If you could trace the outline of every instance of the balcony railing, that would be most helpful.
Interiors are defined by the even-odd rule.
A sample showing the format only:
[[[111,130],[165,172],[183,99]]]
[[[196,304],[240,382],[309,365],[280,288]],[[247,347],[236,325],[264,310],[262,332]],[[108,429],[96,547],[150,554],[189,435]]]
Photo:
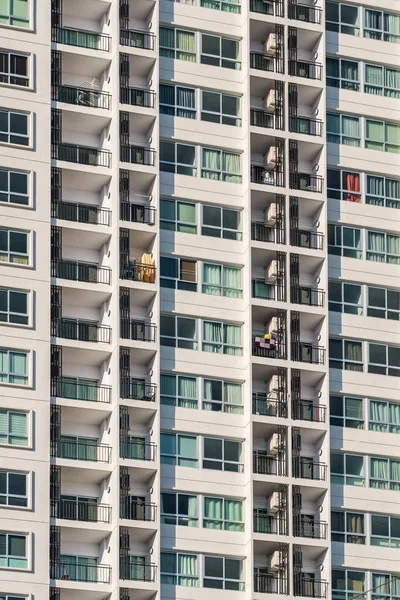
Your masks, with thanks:
[[[154,461],[156,453],[156,445],[152,443],[145,442],[140,439],[135,438],[131,436],[120,436],[120,457],[125,459],[147,461]]]
[[[323,183],[324,181],[322,176],[309,174],[310,173],[290,173],[290,188],[305,191],[319,193],[323,193]]]
[[[304,286],[292,285],[291,288],[291,301],[294,303],[303,305],[312,306],[323,307],[324,303],[325,291],[321,289]]]
[[[120,161],[125,162],[149,166],[154,166],[155,162],[155,150],[139,146],[131,145],[121,145],[120,152]]]
[[[282,187],[284,184],[283,177],[283,173],[277,174],[275,170],[270,171],[261,166],[255,165],[251,165],[251,169],[250,174],[252,183],[269,185]]]
[[[327,467],[326,463],[314,462],[313,460],[306,457],[301,457],[299,458],[293,458],[292,467],[292,474],[294,478],[298,478],[319,481],[326,481]]]
[[[121,86],[120,91],[120,100],[122,104],[126,104],[134,106],[140,106],[148,108],[154,108],[155,104],[155,92],[141,88],[129,87],[125,87]]]
[[[111,581],[111,566],[98,564],[90,565],[86,564],[78,558],[77,560],[62,558],[58,561],[50,561],[50,579],[58,580],[75,581],[95,583],[104,583],[109,584]],[[84,562],[89,562],[84,558]]]
[[[99,443],[95,440],[62,439],[51,443],[51,454],[53,457],[74,460],[94,462],[109,463],[111,455],[111,446]]]
[[[316,80],[322,80],[322,64],[309,61],[297,60],[289,59],[289,75],[299,77]]]
[[[61,142],[52,144],[52,159],[58,160],[91,166],[97,166],[109,168],[111,167],[111,152],[94,147],[83,146]]]
[[[305,22],[316,24],[321,24],[321,19],[322,11],[320,8],[306,5],[299,4],[295,5],[289,4],[288,9],[288,13],[289,19],[294,19],[299,20]]]
[[[284,520],[273,516],[269,514],[266,509],[253,509],[253,530],[255,533],[272,534],[282,534],[280,524],[284,525]]]
[[[287,595],[287,579],[283,576],[277,575],[270,571],[265,567],[254,568],[254,592],[262,594],[272,594]]]
[[[292,228],[290,233],[291,243],[292,245],[304,248],[322,250],[324,241],[324,234],[320,232]]]
[[[95,383],[87,382],[71,377],[61,377],[52,379],[51,386],[51,395],[55,397],[105,403],[110,403],[111,399],[111,386],[108,386]]]
[[[83,501],[79,499],[73,500],[62,498],[57,502],[51,502],[51,518],[55,518],[68,520],[101,523],[109,523],[111,518],[111,507],[112,506],[89,501],[90,502]]]
[[[271,397],[265,393],[252,393],[252,413],[255,415],[279,417],[287,418],[287,401],[278,400],[277,397]]]
[[[146,401],[150,401],[154,402],[156,398],[156,394],[157,386],[153,384],[147,384],[140,379],[130,378],[121,378],[120,383],[120,397],[126,399],[134,399]]]
[[[298,581],[294,581],[294,596],[308,597],[313,598],[320,598],[324,599],[328,597],[328,584],[326,581],[322,580],[303,578],[302,576]]]
[[[275,284],[266,283],[264,279],[252,279],[252,297],[257,299],[268,300],[275,300],[279,298],[279,290],[283,295],[283,286],[279,286]]]
[[[148,50],[154,50],[155,44],[155,34],[138,30],[130,29],[121,29],[120,34],[120,44],[122,45]]]
[[[303,400],[298,401],[300,402],[293,402],[292,405],[293,420],[303,420],[313,422],[319,422],[324,423],[326,420],[326,406],[319,404],[315,404],[311,401]]]
[[[52,328],[52,336],[58,337],[71,340],[75,340],[87,342],[91,342],[110,343],[111,339],[111,329],[109,326],[99,325],[94,322],[77,319],[62,318],[55,322]]]
[[[145,521],[154,522],[156,518],[156,505],[153,503],[144,503],[140,501],[133,497],[129,497],[127,498],[121,498],[120,503],[120,518],[138,521]]]
[[[303,537],[313,539],[327,539],[327,523],[322,521],[318,522],[313,520],[307,521],[302,519],[299,523],[294,522],[293,533],[295,537]]]
[[[124,322],[121,323],[121,338],[139,341],[155,342],[156,336],[156,325],[144,321],[136,320],[132,320]]]
[[[155,283],[156,279],[156,268],[154,265],[144,264],[134,261],[129,261],[129,263],[125,266],[120,269],[120,278],[124,280],[129,280],[147,283]]]
[[[108,92],[103,92],[93,89],[67,85],[61,84],[63,85],[52,85],[52,100],[65,103],[81,106],[95,108],[109,109],[111,105],[111,96]]]
[[[97,283],[110,284],[111,278],[111,269],[107,267],[103,267],[93,263],[88,263],[80,261],[66,260],[52,260],[52,277],[62,278],[64,279],[89,283]]]
[[[53,27],[52,32],[52,41],[57,43],[75,46],[93,50],[109,51],[111,38],[106,34],[102,34],[91,31],[66,27]]]
[[[286,348],[284,343],[279,343],[278,339],[266,340],[264,344],[258,340],[263,340],[263,334],[259,335],[253,335],[252,340],[252,354],[257,357],[268,358],[285,359],[286,352]]]
[[[155,221],[155,216],[156,210],[155,208],[138,204],[121,202],[120,206],[121,212],[121,220],[130,222],[147,224],[148,225],[154,225]]]
[[[84,204],[73,202],[67,202],[64,201],[60,202],[56,202],[52,203],[52,217],[64,220],[75,222],[98,225],[110,225],[111,219],[111,212],[109,209],[101,208],[97,206]]]
[[[275,118],[274,114],[268,113],[262,110],[258,109],[250,108],[250,125],[253,126],[267,128],[275,128]]]
[[[250,68],[271,72],[275,71],[274,59],[263,54],[259,52],[250,52]]]
[[[156,574],[156,565],[153,563],[142,562],[139,558],[129,556],[127,557],[120,557],[120,579],[124,580],[148,582],[155,582]]]
[[[269,455],[264,451],[256,450],[253,453],[253,473],[261,474],[266,475],[277,475],[277,465],[278,459]]]
[[[255,241],[259,241],[263,242],[274,243],[276,242],[276,227],[270,227],[265,225],[261,222],[251,222],[251,239]]]
[[[292,360],[307,363],[324,365],[326,352],[325,348],[302,342],[298,343],[292,343]]]
[[[323,121],[319,119],[310,118],[308,117],[298,116],[296,117],[289,117],[289,131],[301,134],[316,136],[322,136]]]

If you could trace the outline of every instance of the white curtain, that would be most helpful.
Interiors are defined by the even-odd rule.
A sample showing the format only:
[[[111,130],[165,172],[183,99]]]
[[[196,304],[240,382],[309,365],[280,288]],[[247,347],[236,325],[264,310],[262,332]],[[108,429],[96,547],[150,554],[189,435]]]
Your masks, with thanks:
[[[241,347],[234,347],[241,345],[241,327],[237,325],[226,324],[224,327],[224,340],[225,344],[224,353],[226,354],[238,356],[242,355],[243,351]]]
[[[387,431],[388,427],[388,408],[386,402],[381,402],[373,400],[370,400],[370,412],[369,416],[370,422],[369,426],[370,430],[377,431]]]
[[[220,296],[222,292],[222,280],[221,275],[222,267],[219,265],[204,263],[203,268],[203,293]]]
[[[371,458],[370,465],[371,469],[370,480],[370,486],[374,488],[383,489],[388,489],[389,471],[389,467],[388,460],[383,458]]]
[[[224,296],[235,298],[242,298],[241,268],[224,266],[223,269],[223,280]]]

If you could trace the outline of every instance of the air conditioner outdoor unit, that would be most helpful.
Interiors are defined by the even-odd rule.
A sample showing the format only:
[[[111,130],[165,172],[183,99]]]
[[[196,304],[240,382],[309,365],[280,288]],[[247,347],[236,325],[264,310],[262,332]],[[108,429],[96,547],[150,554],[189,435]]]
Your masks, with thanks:
[[[278,375],[273,375],[269,381],[268,384],[268,391],[269,393],[278,392],[279,388],[279,384]]]
[[[274,456],[278,454],[279,448],[279,438],[278,433],[274,433],[271,437],[267,442],[267,454],[270,455]]]
[[[276,167],[277,159],[277,150],[276,146],[271,146],[268,151],[264,158],[264,165],[265,169],[270,170],[274,169]]]
[[[268,514],[274,514],[278,512],[281,506],[280,498],[280,494],[276,491],[268,498],[267,503],[267,510]]]
[[[270,571],[276,572],[282,570],[282,565],[280,559],[280,554],[277,550],[271,555],[269,567]]]
[[[278,319],[275,315],[269,322],[266,328],[266,333],[271,334],[276,334],[278,331]]]
[[[265,111],[271,113],[275,111],[276,105],[276,91],[275,89],[271,89],[264,100],[264,103]]]
[[[277,278],[278,270],[277,262],[276,260],[272,260],[268,266],[266,270],[266,275],[265,279],[266,283],[272,283],[276,282]]]
[[[265,211],[264,216],[264,224],[267,226],[272,226],[276,223],[277,219],[277,207],[276,203],[271,203],[267,210]]]
[[[265,43],[265,54],[268,56],[273,56],[276,54],[277,48],[277,37],[275,33],[270,33]]]

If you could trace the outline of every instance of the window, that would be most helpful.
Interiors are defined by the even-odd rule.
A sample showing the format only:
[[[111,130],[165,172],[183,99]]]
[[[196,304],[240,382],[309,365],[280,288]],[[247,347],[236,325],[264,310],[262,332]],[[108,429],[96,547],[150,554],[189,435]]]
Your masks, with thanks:
[[[364,525],[364,516],[362,513],[344,512],[332,511],[331,514],[332,532],[331,537],[332,541],[336,541],[345,543],[360,544],[365,544],[366,541]]]
[[[356,596],[363,593],[365,590],[365,573],[361,571],[354,571],[342,569],[332,569],[332,600],[351,600]],[[381,595],[382,591],[379,591],[379,595]]]
[[[329,343],[329,354],[330,352],[329,364],[330,368],[363,372],[363,360],[362,343],[357,341],[340,339],[334,338],[330,338]]]
[[[242,388],[241,384],[221,380],[203,379],[203,400],[202,407],[204,410],[219,411],[234,414],[243,414]]]
[[[328,1],[326,3],[326,26],[327,30],[357,36],[359,36],[360,31],[359,16],[359,7],[347,4]]]
[[[160,225],[161,229],[181,232],[195,234],[197,233],[196,218],[196,204],[184,201],[161,198],[160,201]]]
[[[195,119],[196,117],[196,104],[195,89],[172,85],[160,84],[160,113],[180,117]]]
[[[400,153],[400,125],[374,120],[366,119],[365,124],[365,148],[394,153]]]
[[[5,25],[24,28],[28,28],[30,24],[30,7],[29,0],[0,0],[0,26]]]
[[[177,553],[161,552],[161,584],[179,585],[193,587],[198,587],[199,583],[198,570],[198,559],[197,555],[193,554]]]
[[[240,0],[200,0],[200,5],[207,8],[219,10],[226,12],[240,14],[241,10],[240,5]]]
[[[224,557],[208,556],[204,556],[204,570],[203,587],[209,588],[242,591],[244,590],[243,573],[243,560],[239,559],[233,559]]]
[[[356,91],[360,91],[359,74],[359,64],[358,62],[341,59],[327,57],[326,61],[327,77],[327,85],[332,87],[346,89]]]
[[[367,175],[367,182],[366,203],[374,205],[400,209],[400,180],[391,179],[381,176],[371,175]]]
[[[367,260],[370,260],[378,262],[385,262],[391,264],[400,264],[400,236],[392,234],[372,231],[367,231]]]
[[[385,597],[385,600],[396,600],[400,595],[400,579],[398,573],[393,574],[383,573],[372,573],[372,591],[371,596],[372,600],[381,600]]]
[[[191,176],[197,176],[196,161],[196,147],[192,145],[170,142],[162,141],[160,143],[160,167],[161,171]]]
[[[400,548],[400,518],[396,517],[379,515],[371,515],[371,544],[377,546],[385,547]]]
[[[0,288],[0,323],[10,323],[27,325],[29,321],[28,310],[28,292],[4,288]]]
[[[0,50],[0,83],[10,84],[25,87],[29,86],[28,56],[4,50]],[[1,11],[1,4],[0,9]]]
[[[333,169],[328,169],[327,176],[328,198],[354,202],[361,202],[360,185],[360,174],[355,172],[335,170]]]
[[[13,595],[8,594],[4,594],[0,593],[0,600],[29,600],[29,597],[25,596],[27,595],[22,596],[11,594]]]
[[[327,141],[332,143],[345,145],[355,147],[361,147],[360,118],[347,115],[343,115],[334,113],[327,113]]]
[[[240,99],[238,97],[217,92],[205,91],[204,89],[201,93],[202,102],[201,113],[201,120],[224,124],[228,125],[239,126],[241,125],[240,111]]]
[[[28,119],[28,115],[24,113],[12,111],[7,109],[0,109],[0,142],[12,144],[28,146],[29,144]]]
[[[241,68],[240,57],[240,41],[202,33],[201,36],[201,63],[216,66],[239,70]]]
[[[16,171],[0,168],[0,202],[21,205],[28,205],[29,203],[28,182],[29,174],[21,171]]]
[[[0,383],[4,383],[22,385],[28,385],[28,353],[22,351],[3,349],[0,348]]]
[[[233,298],[242,298],[242,270],[240,267],[236,267],[207,263],[203,263],[203,277],[202,292],[208,294],[218,296],[225,296]]]
[[[391,290],[384,288],[380,288],[368,286],[367,289],[367,315],[370,316],[380,318],[384,318],[397,321],[400,320],[400,292],[395,290]]]
[[[198,499],[196,495],[192,495],[181,493],[163,492],[161,495],[161,523],[172,525],[194,527],[198,527]]]
[[[0,412],[0,443],[5,445],[28,446],[28,416],[25,412],[1,409]]]
[[[238,356],[242,356],[243,354],[241,325],[230,324],[221,322],[208,321],[204,320],[203,323],[203,341],[202,350],[206,352],[210,352]]]
[[[370,479],[369,483],[370,487],[385,490],[389,490],[400,491],[400,461],[393,459],[388,459],[381,457],[370,457]]]
[[[359,397],[342,396],[332,395],[330,397],[330,424],[334,426],[346,427],[351,428],[364,429],[364,420],[363,399]]]
[[[240,442],[224,439],[204,437],[203,458],[203,468],[217,470],[241,473],[243,472],[242,453],[242,442]]]
[[[174,289],[179,289],[187,291],[197,291],[196,261],[180,258],[161,256],[160,261],[160,284],[162,287]]]
[[[369,402],[369,429],[373,431],[396,433],[400,433],[400,405],[382,400],[371,400]]]
[[[25,473],[8,471],[0,471],[0,506],[28,507],[27,488],[27,474]]]
[[[161,455],[161,463],[177,466],[194,467],[198,467],[197,437],[189,435],[169,433],[161,433],[160,449]]]
[[[227,498],[205,497],[204,500],[204,514],[203,525],[205,528],[231,531],[244,531],[244,527],[242,511],[242,501]]]
[[[29,264],[28,245],[28,232],[6,229],[0,229],[0,262],[19,264]]]
[[[21,534],[5,532],[0,532],[0,567],[18,568],[25,569],[28,567],[27,549],[27,534]]]
[[[196,51],[196,41],[195,32],[186,30],[160,27],[160,56],[192,62],[197,62]]]
[[[241,161],[240,154],[219,150],[218,149],[202,148],[202,163],[201,176],[204,178],[234,183],[241,183],[242,179],[241,172]]]
[[[382,344],[369,343],[369,357],[368,372],[372,373],[400,377],[400,347],[389,346]]]
[[[380,40],[395,43],[400,43],[400,16],[392,13],[388,13],[377,10],[369,9],[365,9],[364,16],[364,37],[375,40]]]
[[[185,375],[168,374],[162,373],[161,376],[161,396],[160,398],[161,404],[172,406],[177,406],[187,408],[198,408],[197,391],[197,378]]]
[[[360,259],[362,258],[361,231],[360,229],[338,225],[328,224],[328,250],[329,254]]]
[[[173,315],[161,315],[160,325],[161,345],[196,350],[198,349],[197,338],[197,332],[196,319],[188,317],[180,317]]]
[[[241,213],[237,210],[219,207],[215,206],[203,205],[202,210],[202,235],[233,240],[242,240],[241,225]]]
[[[329,281],[329,310],[335,312],[343,312],[348,314],[361,315],[363,311],[362,306],[362,285],[349,283],[333,281]]]
[[[365,64],[365,79],[364,92],[371,94],[385,96],[393,98],[400,98],[400,71],[392,68],[388,68],[376,65]]]
[[[338,453],[332,452],[331,455],[331,481],[333,484],[348,485],[363,487],[365,486],[364,463],[364,457],[359,455]]]

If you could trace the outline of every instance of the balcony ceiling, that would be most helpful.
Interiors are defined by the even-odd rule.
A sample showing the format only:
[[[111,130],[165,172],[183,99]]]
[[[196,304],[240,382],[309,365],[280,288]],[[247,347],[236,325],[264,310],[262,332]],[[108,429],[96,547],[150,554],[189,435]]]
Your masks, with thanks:
[[[69,111],[67,103],[63,107],[63,131],[67,131],[76,135],[78,133],[94,135],[100,135],[103,131],[110,123],[110,117],[106,114],[99,113],[98,115],[90,115],[75,111]]]
[[[100,21],[101,17],[110,9],[110,0],[70,0],[64,3],[63,10],[63,14],[76,18],[85,19],[92,21]]]
[[[63,169],[63,188],[65,189],[69,188],[77,190],[96,192],[101,192],[103,189],[110,181],[110,176],[88,173],[83,171],[78,173],[75,171],[70,170],[66,169]]]
[[[106,56],[106,53],[98,57],[88,57],[83,55],[79,55],[79,59],[77,59],[77,54],[68,51],[68,46],[62,46],[62,66],[63,72],[82,76],[82,83],[88,79],[88,77],[90,82],[94,77],[99,78],[103,73],[106,67],[104,60]]]

